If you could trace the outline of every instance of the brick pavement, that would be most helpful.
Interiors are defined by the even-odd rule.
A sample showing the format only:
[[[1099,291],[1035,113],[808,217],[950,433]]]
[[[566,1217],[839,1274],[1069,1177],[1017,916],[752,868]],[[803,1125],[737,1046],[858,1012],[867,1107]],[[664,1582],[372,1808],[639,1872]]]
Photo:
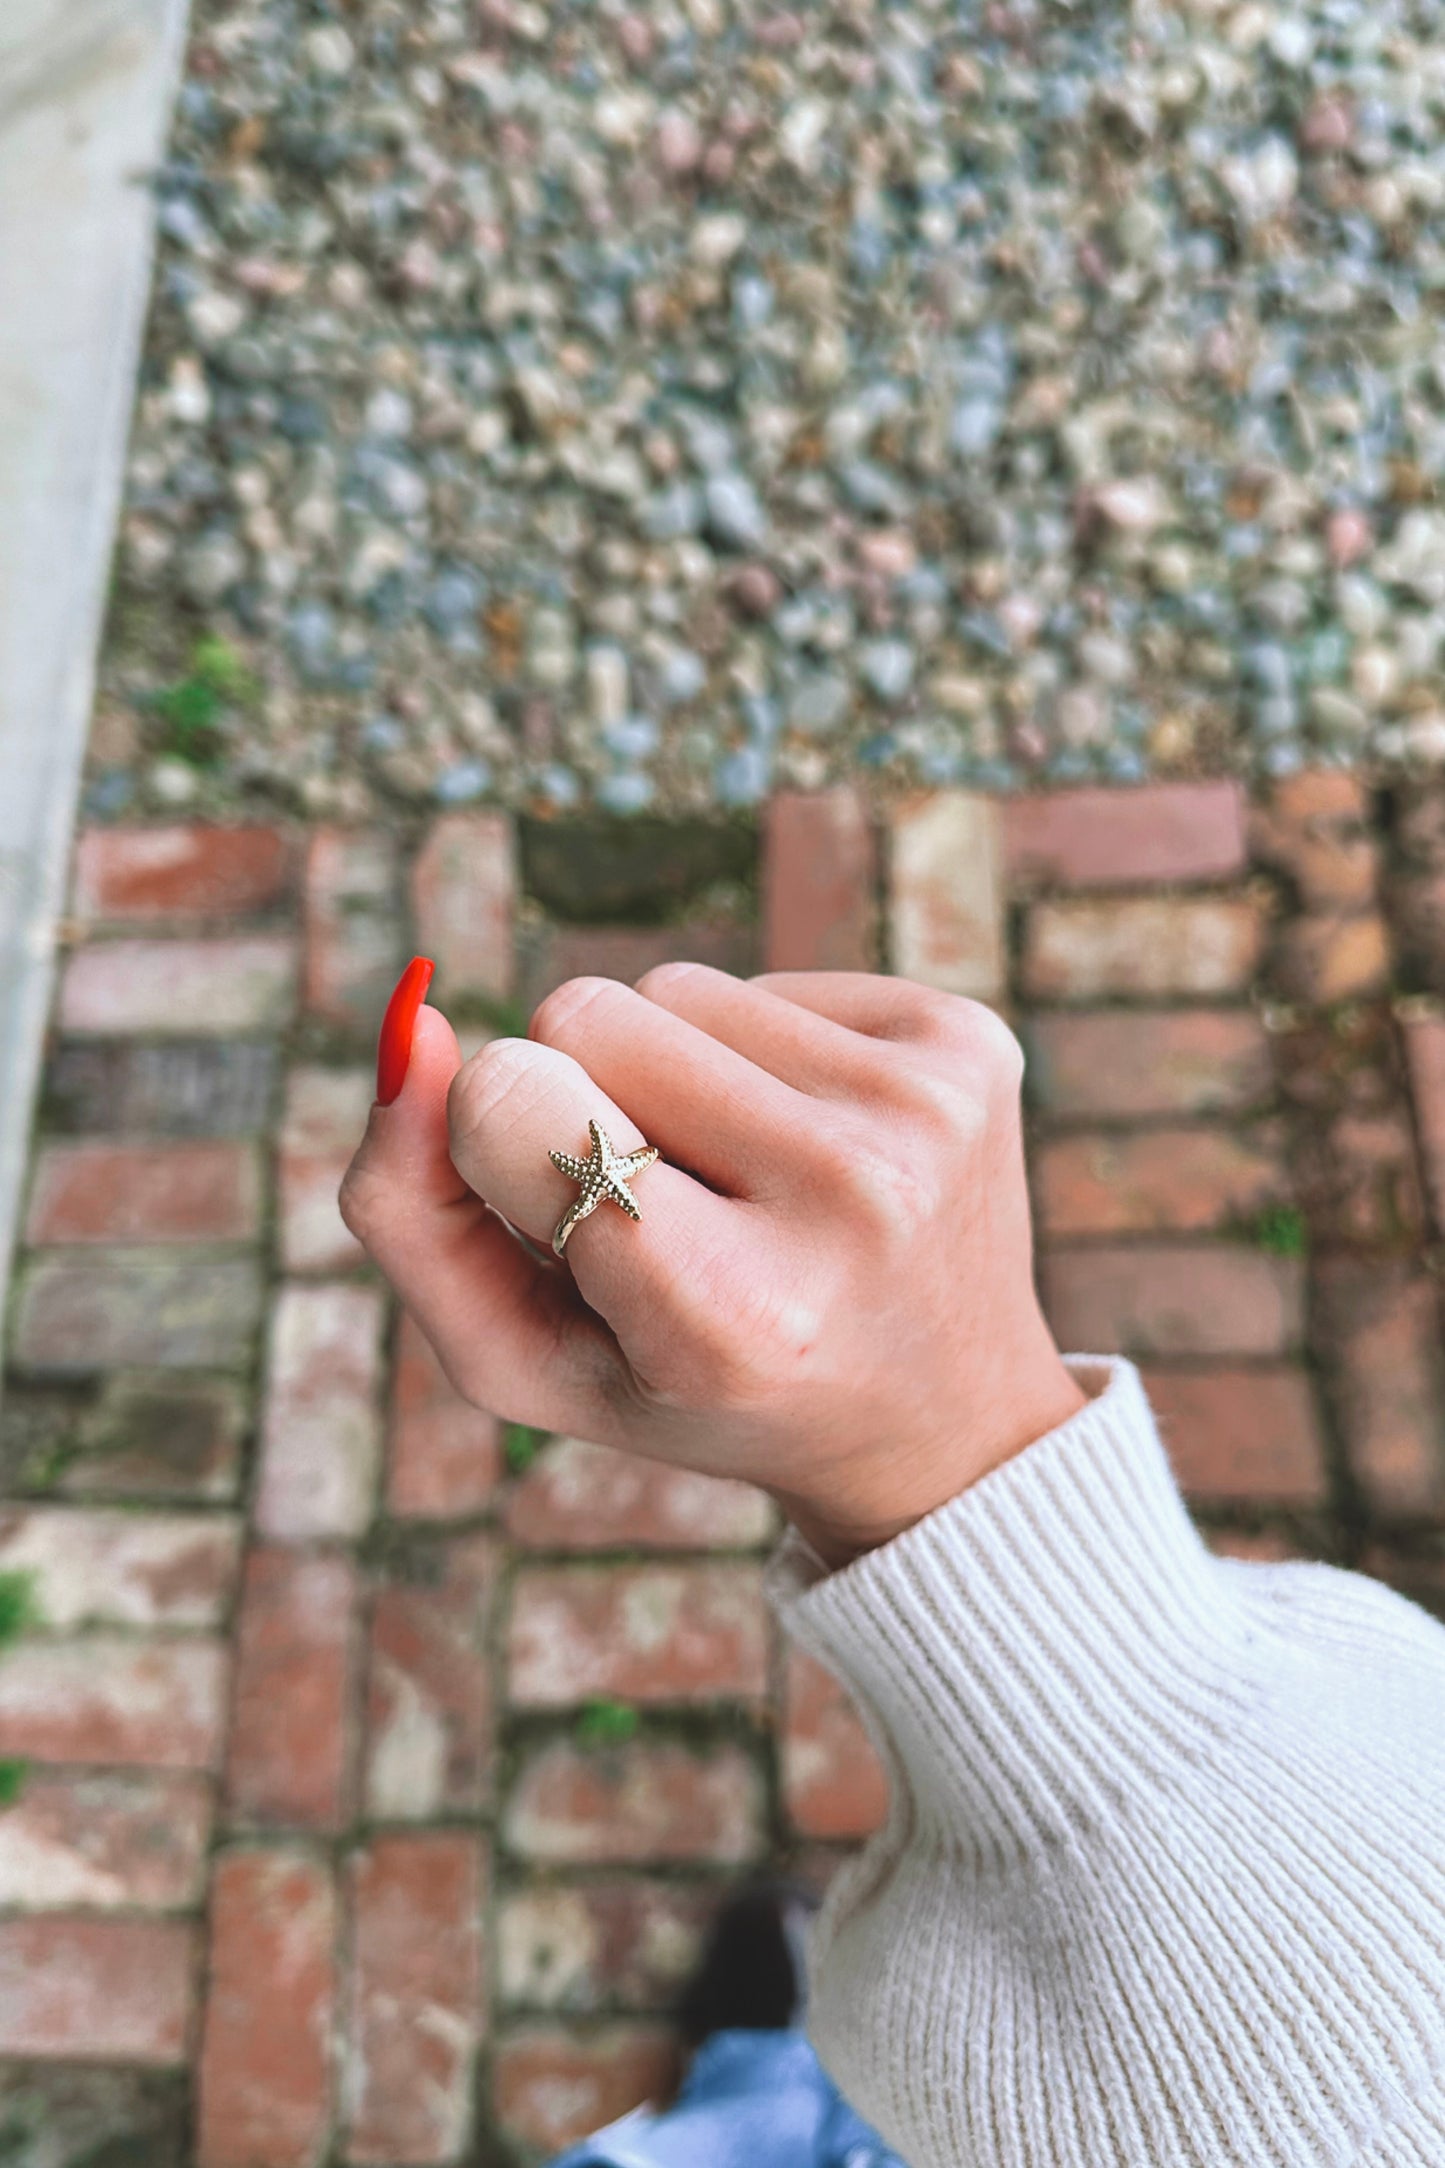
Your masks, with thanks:
[[[80,838],[7,1356],[0,1570],[29,1575],[38,1625],[0,1659],[0,1755],[28,1764],[16,1803],[0,1816],[0,2128],[63,2168],[101,2137],[148,2168],[420,2168],[535,2157],[666,2080],[666,2008],[718,1893],[745,1866],[783,1859],[820,1883],[884,1812],[885,1781],[840,1690],[809,1660],[777,1646],[760,1585],[775,1516],[747,1487],[649,1468],[575,1439],[538,1439],[462,1407],[341,1226],[334,1191],[369,1100],[373,1030],[399,964],[415,945],[438,957],[438,995],[474,1046],[576,969],[636,973],[669,952],[729,963],[890,967],[1004,1005],[1025,1037],[1042,1290],[1065,1342],[1128,1349],[1144,1364],[1186,1487],[1223,1552],[1355,1562],[1445,1607],[1445,1404],[1438,1279],[1445,1229],[1445,792],[1374,794],[1355,777],[1324,771],[1285,780],[1252,804],[1229,782],[991,801],[945,792],[872,814],[848,791],[774,801],[759,833],[674,834],[641,822],[623,839],[454,812],[413,833],[113,827]]]

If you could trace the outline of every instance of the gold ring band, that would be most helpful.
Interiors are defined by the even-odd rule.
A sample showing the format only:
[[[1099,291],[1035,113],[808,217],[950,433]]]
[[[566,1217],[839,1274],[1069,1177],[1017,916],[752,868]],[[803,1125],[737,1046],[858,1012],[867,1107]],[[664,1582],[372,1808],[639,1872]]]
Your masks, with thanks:
[[[628,1188],[627,1182],[655,1162],[660,1155],[658,1148],[645,1146],[627,1154],[618,1154],[596,1120],[588,1120],[593,1151],[585,1158],[553,1150],[548,1154],[555,1167],[579,1185],[579,1194],[563,1214],[552,1236],[552,1250],[561,1258],[573,1229],[606,1199],[616,1203],[635,1221],[641,1220],[640,1211]]]

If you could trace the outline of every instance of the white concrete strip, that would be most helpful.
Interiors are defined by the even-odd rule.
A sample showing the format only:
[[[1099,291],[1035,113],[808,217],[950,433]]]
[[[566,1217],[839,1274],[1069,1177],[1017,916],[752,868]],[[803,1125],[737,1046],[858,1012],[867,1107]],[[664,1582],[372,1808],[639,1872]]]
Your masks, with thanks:
[[[183,43],[188,0],[4,0],[0,8],[0,1315],[17,1217],[50,990],[55,928],[63,892],[150,275],[153,206],[146,178],[162,155]]]

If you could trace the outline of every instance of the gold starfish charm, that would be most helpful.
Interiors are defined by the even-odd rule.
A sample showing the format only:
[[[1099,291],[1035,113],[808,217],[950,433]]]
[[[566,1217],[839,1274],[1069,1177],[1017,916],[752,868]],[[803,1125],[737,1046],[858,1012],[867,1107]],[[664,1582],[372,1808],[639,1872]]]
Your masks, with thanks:
[[[558,1223],[552,1239],[552,1249],[560,1258],[574,1226],[590,1215],[605,1198],[620,1206],[635,1222],[641,1219],[640,1211],[626,1185],[628,1181],[659,1158],[659,1149],[645,1146],[625,1155],[618,1155],[595,1119],[588,1124],[593,1150],[586,1159],[553,1150],[548,1155],[559,1170],[580,1185],[580,1193]]]

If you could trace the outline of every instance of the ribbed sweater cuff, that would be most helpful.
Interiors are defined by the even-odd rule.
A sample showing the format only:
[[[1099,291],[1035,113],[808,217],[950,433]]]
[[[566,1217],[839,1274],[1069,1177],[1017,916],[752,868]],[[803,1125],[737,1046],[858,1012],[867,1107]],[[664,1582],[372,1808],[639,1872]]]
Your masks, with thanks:
[[[962,1842],[1049,1845],[1076,1838],[1163,1785],[1188,1782],[1199,1762],[1220,1759],[1257,1697],[1250,1625],[1234,1584],[1204,1547],[1184,1510],[1137,1373],[1128,1361],[1074,1356],[1069,1367],[1092,1398],[1075,1416],[888,1544],[830,1575],[797,1536],[788,1537],[770,1567],[770,1591],[788,1630],[847,1684],[905,1783],[914,1814]]]

